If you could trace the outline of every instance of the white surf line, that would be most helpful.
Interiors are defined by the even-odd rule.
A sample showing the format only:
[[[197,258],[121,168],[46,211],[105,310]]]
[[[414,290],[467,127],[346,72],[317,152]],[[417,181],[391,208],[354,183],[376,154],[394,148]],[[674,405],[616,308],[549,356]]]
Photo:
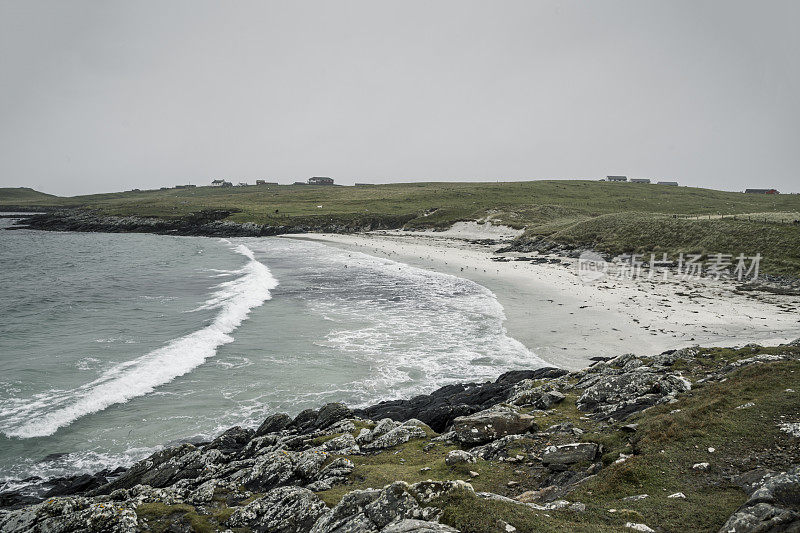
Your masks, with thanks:
[[[241,269],[231,272],[240,276],[235,279],[219,284],[211,298],[198,309],[220,309],[219,313],[210,325],[173,341],[135,360],[119,364],[107,371],[98,379],[64,395],[45,397],[25,403],[12,418],[20,418],[30,414],[19,426],[2,430],[9,437],[31,438],[52,435],[59,429],[86,415],[104,410],[108,407],[152,392],[155,388],[191,371],[215,354],[219,347],[235,340],[230,334],[246,319],[252,309],[258,307],[271,298],[270,290],[279,284],[267,267],[255,259],[253,251],[244,245],[237,245],[233,250],[250,259]],[[43,414],[39,414],[50,405],[64,402],[70,402],[67,406]]]

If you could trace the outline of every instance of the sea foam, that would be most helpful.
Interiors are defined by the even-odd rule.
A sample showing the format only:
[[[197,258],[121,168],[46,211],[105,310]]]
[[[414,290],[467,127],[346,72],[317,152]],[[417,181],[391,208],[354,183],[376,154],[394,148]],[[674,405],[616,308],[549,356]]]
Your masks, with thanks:
[[[246,257],[248,261],[241,269],[229,272],[236,278],[217,285],[213,294],[199,309],[219,309],[218,313],[209,325],[170,342],[164,346],[136,359],[119,364],[103,373],[99,378],[72,391],[52,391],[24,401],[2,413],[15,423],[2,429],[8,437],[26,438],[48,436],[86,415],[104,410],[110,406],[153,392],[156,388],[190,372],[215,354],[219,347],[234,340],[231,334],[247,317],[252,310],[271,298],[270,291],[279,284],[267,267],[255,259],[253,251],[244,245],[233,246],[234,251]]]

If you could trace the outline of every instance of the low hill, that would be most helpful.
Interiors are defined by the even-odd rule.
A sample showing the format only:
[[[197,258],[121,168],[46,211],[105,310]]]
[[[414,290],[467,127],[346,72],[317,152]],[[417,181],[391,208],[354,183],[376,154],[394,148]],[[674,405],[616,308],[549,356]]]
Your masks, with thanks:
[[[58,198],[27,190],[41,197],[28,196],[25,200],[32,203],[40,201],[45,205],[81,206],[111,215],[134,215],[165,217],[182,216],[205,208],[233,211],[232,221],[266,224],[285,224],[287,219],[332,220],[350,220],[365,216],[404,216],[416,227],[446,227],[458,220],[477,220],[486,218],[521,228],[531,224],[563,219],[593,217],[608,213],[637,212],[694,215],[720,215],[725,214],[800,211],[800,195],[753,195],[699,188],[580,180],[546,180],[518,182],[448,182],[406,183],[350,187],[295,185],[269,185],[224,188],[206,187],[125,192]],[[0,191],[0,205],[23,200],[6,193]]]
[[[58,200],[58,197],[29,188],[25,187],[18,187],[16,188],[0,188],[0,206],[5,205],[23,204],[41,202],[45,202],[49,204],[54,200]]]
[[[611,253],[685,252],[762,254],[766,272],[800,277],[800,210],[800,195],[764,195],[652,184],[618,183],[582,180],[548,180],[519,182],[449,182],[405,183],[349,187],[297,185],[258,185],[226,188],[206,187],[125,192],[60,198],[27,189],[0,189],[0,206],[82,207],[101,215],[139,216],[175,219],[205,210],[226,211],[231,222],[314,229],[335,226],[352,229],[369,228],[445,229],[457,221],[488,221],[527,230],[521,242],[545,239],[561,244],[596,248]]]

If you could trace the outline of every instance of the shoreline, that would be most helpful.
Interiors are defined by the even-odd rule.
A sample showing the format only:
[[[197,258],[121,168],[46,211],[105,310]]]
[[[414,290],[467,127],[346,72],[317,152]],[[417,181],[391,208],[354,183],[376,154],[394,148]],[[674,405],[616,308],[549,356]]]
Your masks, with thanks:
[[[755,342],[764,345],[777,345],[800,336],[800,322],[795,316],[800,309],[800,296],[759,291],[740,292],[735,283],[703,279],[689,282],[667,281],[624,281],[608,280],[589,285],[580,282],[573,267],[575,260],[556,255],[548,255],[555,264],[535,264],[524,261],[494,262],[495,251],[521,233],[508,227],[471,223],[457,223],[447,231],[412,231],[350,226],[287,226],[277,227],[228,222],[222,219],[230,213],[222,211],[203,211],[190,216],[172,220],[141,217],[112,217],[61,209],[57,212],[20,216],[20,222],[8,229],[150,234],[219,237],[276,237],[308,240],[469,279],[491,290],[505,310],[507,332],[546,362],[571,370],[577,370],[591,363],[593,357],[610,357],[625,353],[644,355],[695,345],[729,345],[732,341],[740,345]],[[506,253],[506,258],[520,257],[519,253]]]
[[[800,297],[759,293],[744,294],[736,290],[736,284],[703,279],[689,282],[650,280],[623,281],[608,280],[586,285],[578,279],[573,260],[561,257],[561,263],[553,264],[520,261],[498,262],[491,260],[500,243],[490,244],[442,232],[410,232],[392,231],[354,234],[333,234],[321,233],[280,236],[286,238],[312,241],[469,279],[491,290],[505,310],[507,332],[547,363],[570,370],[578,370],[592,363],[592,357],[613,357],[625,352],[640,356],[697,345],[778,345],[800,337],[800,324],[796,310],[800,308]]]

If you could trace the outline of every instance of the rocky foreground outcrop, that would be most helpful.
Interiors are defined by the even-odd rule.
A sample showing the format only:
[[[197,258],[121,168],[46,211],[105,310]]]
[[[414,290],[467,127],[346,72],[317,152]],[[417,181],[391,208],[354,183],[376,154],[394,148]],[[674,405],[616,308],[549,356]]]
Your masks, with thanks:
[[[675,490],[661,495],[635,494],[619,499],[620,508],[594,509],[593,492],[582,489],[612,471],[646,453],[643,443],[625,436],[638,434],[642,416],[655,407],[679,405],[699,387],[723,386],[745,369],[799,361],[800,350],[788,344],[786,350],[724,359],[697,349],[672,351],[644,359],[627,354],[574,373],[549,368],[509,373],[490,383],[454,385],[408,400],[385,402],[357,411],[336,402],[291,416],[273,413],[256,429],[233,427],[208,443],[180,445],[164,449],[125,470],[58,480],[44,498],[5,493],[0,500],[7,508],[0,511],[0,532],[154,531],[243,531],[297,533],[369,532],[393,533],[456,532],[454,510],[486,505],[509,512],[501,518],[483,514],[465,528],[470,531],[539,530],[519,522],[520,516],[549,517],[587,515],[578,521],[584,525],[598,519],[598,526],[643,531],[674,530],[674,526],[647,521],[646,510],[626,509],[658,497],[677,503],[688,496]],[[708,471],[710,483],[738,483],[747,495],[723,525],[721,519],[715,527],[725,532],[800,531],[800,446],[792,444],[797,437],[779,427],[789,445],[781,445],[769,468],[736,473],[731,466],[699,461],[686,469],[685,477]],[[783,419],[780,426],[793,427],[799,420]],[[743,404],[735,409],[742,414],[750,406]],[[665,463],[679,460],[665,455]]]

